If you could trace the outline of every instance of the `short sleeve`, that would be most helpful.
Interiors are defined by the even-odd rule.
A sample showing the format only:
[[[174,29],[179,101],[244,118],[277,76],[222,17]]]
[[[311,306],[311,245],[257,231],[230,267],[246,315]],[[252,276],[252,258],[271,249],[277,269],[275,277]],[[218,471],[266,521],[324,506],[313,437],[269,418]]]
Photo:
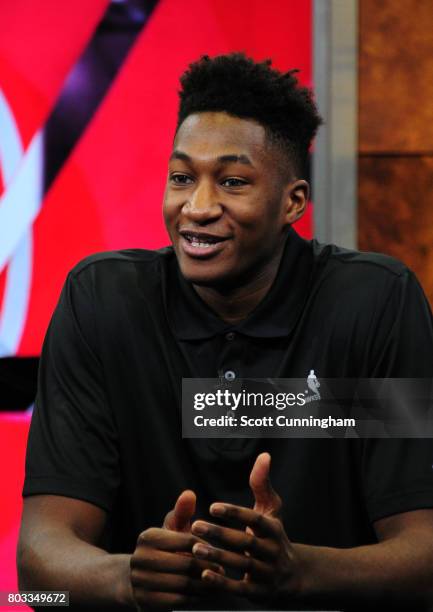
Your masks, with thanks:
[[[389,515],[424,508],[433,508],[433,438],[408,438],[406,439],[369,439],[363,440],[362,470],[367,511],[372,522]],[[415,276],[409,269],[400,275],[396,275],[392,291],[386,302],[377,327],[372,348],[371,369],[370,376],[376,378],[433,378],[433,335],[432,314],[427,300]]]
[[[46,494],[62,495],[89,501],[110,512],[119,484],[119,457],[116,426],[105,392],[103,368],[98,357],[92,296],[91,277],[85,268],[68,276],[45,337],[39,369],[37,396],[31,422],[26,455],[26,468],[23,495]]]
[[[369,376],[373,378],[412,378],[433,377],[433,322],[431,310],[425,295],[416,277],[410,270],[406,269],[404,273],[395,276],[394,283],[378,319],[373,335],[374,339],[370,353],[370,369]]]

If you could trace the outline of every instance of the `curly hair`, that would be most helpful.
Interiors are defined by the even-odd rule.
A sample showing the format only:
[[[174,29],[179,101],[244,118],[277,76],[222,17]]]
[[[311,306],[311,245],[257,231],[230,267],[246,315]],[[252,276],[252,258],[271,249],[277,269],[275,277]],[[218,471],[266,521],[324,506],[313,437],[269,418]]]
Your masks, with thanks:
[[[272,61],[268,59],[262,62],[256,62],[241,52],[211,57],[205,55],[189,66],[180,79],[181,86],[177,130],[187,116],[196,113],[221,111],[236,117],[255,120],[264,127],[270,140],[279,145],[288,158],[295,173],[302,176],[306,169],[309,148],[318,128],[323,122],[318,112],[310,89],[300,86],[295,75],[299,71],[295,69],[283,73],[271,67]]]

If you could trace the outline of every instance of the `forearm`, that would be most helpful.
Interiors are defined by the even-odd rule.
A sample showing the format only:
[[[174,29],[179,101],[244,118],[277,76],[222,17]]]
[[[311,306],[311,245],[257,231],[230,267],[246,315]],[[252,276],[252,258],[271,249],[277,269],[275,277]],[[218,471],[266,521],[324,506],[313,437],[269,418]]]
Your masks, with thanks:
[[[427,606],[433,604],[433,544],[421,531],[411,533],[405,533],[404,537],[397,537],[375,544],[346,549],[341,549],[294,544],[301,567],[300,599],[306,603],[327,602],[331,605],[391,604],[404,606],[417,604]]]
[[[70,604],[80,606],[125,606],[132,605],[132,598],[130,580],[130,554],[111,554],[78,538],[74,533],[61,530],[52,529],[34,534],[28,542],[19,545],[17,561],[19,580],[19,589],[24,590],[64,590],[70,592]]]

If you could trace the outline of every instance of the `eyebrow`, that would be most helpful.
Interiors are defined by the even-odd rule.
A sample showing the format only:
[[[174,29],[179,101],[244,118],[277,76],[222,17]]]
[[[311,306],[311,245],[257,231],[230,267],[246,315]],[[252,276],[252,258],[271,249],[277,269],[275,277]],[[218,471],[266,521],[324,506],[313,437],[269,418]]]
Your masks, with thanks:
[[[243,154],[226,154],[216,158],[218,162],[223,163],[239,163],[251,166],[253,166],[252,162],[247,155]],[[170,157],[170,160],[177,159],[187,162],[193,162],[192,158],[187,154],[179,150],[175,150]]]

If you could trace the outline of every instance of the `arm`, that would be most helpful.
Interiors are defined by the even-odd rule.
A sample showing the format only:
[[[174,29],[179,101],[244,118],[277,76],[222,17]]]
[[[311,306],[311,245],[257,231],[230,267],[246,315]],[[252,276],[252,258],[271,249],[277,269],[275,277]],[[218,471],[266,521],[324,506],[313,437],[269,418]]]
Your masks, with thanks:
[[[301,565],[304,577],[301,596],[306,601],[315,601],[319,599],[340,604],[369,603],[400,606],[424,605],[426,610],[433,602],[433,510],[429,509],[403,513],[382,519],[374,524],[379,543],[348,549],[340,549],[309,546],[294,543],[293,547]]]
[[[18,581],[20,590],[69,590],[71,603],[82,605],[107,605],[119,606],[131,604],[132,598],[129,576],[130,555],[122,554],[110,554],[97,545],[106,522],[106,512],[90,503],[75,499],[52,495],[36,495],[25,498],[17,554]]]
[[[194,559],[191,553],[193,545],[201,540],[190,533],[190,519],[195,510],[195,495],[189,491],[180,494],[174,509],[167,514],[162,528],[150,528],[139,534],[134,554],[111,554],[98,546],[106,521],[106,512],[90,503],[71,498],[52,495],[31,496],[25,499],[17,556],[18,577],[20,590],[66,590],[70,592],[71,605],[115,607],[170,609],[196,602],[197,596],[207,594],[210,586],[199,579],[204,569],[210,569],[217,574],[222,570],[216,563]]]
[[[302,605],[319,605],[331,608],[352,605],[382,604],[407,607],[424,606],[425,611],[433,602],[433,510],[420,510],[399,514],[376,521],[375,526],[379,543],[348,549],[341,549],[290,543],[279,516],[282,501],[272,488],[268,479],[270,459],[269,455],[260,455],[254,466],[250,481],[256,500],[254,510],[221,503],[211,505],[211,514],[220,518],[235,519],[246,527],[246,532],[197,521],[193,524],[192,531],[209,542],[204,548],[201,544],[194,545],[193,552],[199,558],[205,558],[245,572],[243,580],[233,580],[206,570],[201,577],[219,589],[260,601],[273,600],[281,607],[295,601]]]

